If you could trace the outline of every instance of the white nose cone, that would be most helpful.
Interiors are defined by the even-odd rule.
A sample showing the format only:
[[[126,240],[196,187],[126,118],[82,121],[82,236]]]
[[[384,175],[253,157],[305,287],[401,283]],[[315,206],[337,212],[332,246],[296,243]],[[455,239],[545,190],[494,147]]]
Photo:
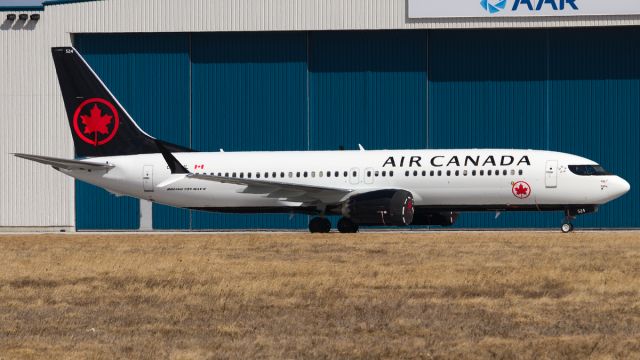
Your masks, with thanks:
[[[620,177],[616,176],[613,180],[611,186],[612,184],[612,192],[614,193],[616,198],[621,196],[627,193],[630,189],[630,185],[627,181]]]

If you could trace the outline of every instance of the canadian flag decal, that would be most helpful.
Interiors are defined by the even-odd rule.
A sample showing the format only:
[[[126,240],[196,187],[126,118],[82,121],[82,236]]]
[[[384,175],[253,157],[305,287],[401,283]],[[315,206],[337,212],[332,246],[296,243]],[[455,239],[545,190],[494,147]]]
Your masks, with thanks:
[[[200,169],[204,169],[204,164],[198,164],[194,166],[195,171],[196,170]]]

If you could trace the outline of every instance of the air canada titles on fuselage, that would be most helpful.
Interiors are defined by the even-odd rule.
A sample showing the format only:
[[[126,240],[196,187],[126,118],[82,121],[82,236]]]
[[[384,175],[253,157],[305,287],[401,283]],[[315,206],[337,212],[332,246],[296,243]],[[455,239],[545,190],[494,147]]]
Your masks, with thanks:
[[[519,158],[509,155],[493,156],[495,155],[481,156],[471,156],[473,155],[460,156],[456,155],[448,157],[446,156],[438,155],[427,158],[420,156],[389,156],[384,163],[382,167],[422,167],[423,163],[431,165],[432,167],[469,166],[509,166],[513,165],[517,166],[524,165],[531,166],[528,156],[524,155]]]

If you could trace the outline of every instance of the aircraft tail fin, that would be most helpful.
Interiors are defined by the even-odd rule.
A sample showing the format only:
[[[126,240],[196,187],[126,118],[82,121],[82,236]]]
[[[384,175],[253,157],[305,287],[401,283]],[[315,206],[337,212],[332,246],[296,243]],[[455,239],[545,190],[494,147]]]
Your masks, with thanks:
[[[149,135],[140,128],[100,79],[76,50],[71,47],[53,47],[52,53],[74,143],[77,157],[91,157],[159,153],[158,143],[162,143],[167,150],[174,152],[190,152],[190,149],[158,140]]]

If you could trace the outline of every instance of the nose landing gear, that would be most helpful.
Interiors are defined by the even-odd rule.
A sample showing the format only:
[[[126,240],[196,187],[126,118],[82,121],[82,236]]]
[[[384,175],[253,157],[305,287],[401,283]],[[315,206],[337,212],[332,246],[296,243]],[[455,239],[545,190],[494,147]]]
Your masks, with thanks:
[[[574,228],[573,224],[571,223],[574,219],[575,221],[576,216],[572,214],[568,209],[565,213],[565,217],[563,221],[563,223],[561,227],[561,231],[564,233],[568,233],[573,232]]]
[[[563,223],[561,227],[561,231],[564,233],[569,233],[573,231],[574,229],[574,228],[573,224],[566,222],[564,223]]]

